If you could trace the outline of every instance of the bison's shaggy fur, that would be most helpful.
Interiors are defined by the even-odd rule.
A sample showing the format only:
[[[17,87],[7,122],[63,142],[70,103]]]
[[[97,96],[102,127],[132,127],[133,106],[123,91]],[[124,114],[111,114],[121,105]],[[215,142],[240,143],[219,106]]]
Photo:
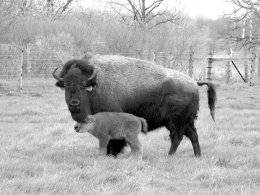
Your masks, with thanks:
[[[108,112],[101,112],[94,115],[88,115],[85,123],[77,123],[74,128],[77,132],[82,133],[88,132],[94,136],[99,139],[99,149],[102,154],[107,153],[107,147],[110,139],[125,139],[129,145],[131,149],[131,154],[136,157],[141,158],[142,156],[142,148],[138,136],[139,133],[142,132],[145,134],[147,133],[147,124],[144,118],[137,117],[131,114],[126,113]]]
[[[215,89],[213,84],[206,82],[197,82],[186,74],[157,65],[150,62],[122,56],[106,56],[98,55],[92,56],[88,55],[85,59],[77,60],[70,60],[64,65],[59,77],[62,78],[58,86],[63,87],[62,85],[70,86],[65,89],[66,100],[71,112],[73,119],[81,123],[89,112],[93,114],[100,112],[124,112],[133,114],[146,119],[148,124],[148,131],[164,126],[170,131],[171,145],[169,152],[170,156],[175,153],[184,134],[191,140],[195,155],[200,157],[201,153],[197,133],[194,123],[199,109],[199,92],[198,85],[208,85],[208,102],[212,117],[214,118],[214,113],[216,97]],[[108,152],[115,155],[120,152],[125,144],[124,140],[122,141],[111,141],[108,145]],[[73,109],[69,105],[71,98],[80,101],[79,109]],[[81,90],[84,86],[89,90]],[[92,86],[93,91],[88,89]]]

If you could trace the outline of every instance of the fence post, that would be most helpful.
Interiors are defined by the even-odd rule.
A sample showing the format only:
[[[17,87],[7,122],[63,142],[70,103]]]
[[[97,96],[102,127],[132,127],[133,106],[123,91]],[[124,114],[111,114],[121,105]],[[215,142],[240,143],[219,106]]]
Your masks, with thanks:
[[[164,67],[168,67],[167,64],[167,56],[165,52],[162,52],[162,64]]]
[[[149,51],[148,50],[144,50],[143,53],[143,55],[142,59],[145,60],[149,60]]]
[[[18,68],[18,83],[17,90],[20,91],[22,90],[23,78],[23,57],[24,59],[23,52],[24,52],[22,48],[21,55],[21,60],[19,65],[20,65]]]
[[[226,83],[229,83],[230,82],[231,72],[231,68],[230,70],[231,64],[230,65],[231,61],[229,60],[228,59],[226,66]],[[230,58],[232,58],[232,51],[230,47],[228,47],[227,53]]]
[[[31,71],[32,69],[30,55],[31,53],[30,46],[31,45],[27,44],[27,53],[26,51],[27,55],[27,70],[30,81],[32,78]]]
[[[243,50],[244,62],[244,69],[245,75],[244,73],[245,81],[248,82],[248,71],[247,56],[247,50],[244,46]]]
[[[189,59],[189,76],[192,77],[193,75],[193,69],[194,57],[194,53],[193,48],[194,47],[190,46]]]
[[[255,48],[253,48],[251,54],[252,55],[251,60],[250,75],[250,79],[249,86],[254,86],[255,72],[255,60],[256,62],[255,58],[256,60]]]
[[[161,52],[156,52],[155,60],[157,64],[162,65],[161,62]]]
[[[211,46],[210,49],[208,56],[208,60],[207,75],[207,80],[211,81],[209,80],[211,80],[212,69],[211,71],[212,67],[213,59],[212,58],[213,56]]]
[[[258,70],[257,77],[258,81],[260,81],[260,53],[258,53],[257,60],[258,67],[257,65],[258,68]]]
[[[138,60],[139,56],[139,54],[138,56],[139,52],[138,50],[135,50],[135,58],[137,58]]]
[[[156,64],[159,64],[160,61],[159,56],[159,52],[154,52],[154,56],[155,54],[154,59],[154,60]]]
[[[151,53],[151,61],[155,63],[155,52],[153,50]]]

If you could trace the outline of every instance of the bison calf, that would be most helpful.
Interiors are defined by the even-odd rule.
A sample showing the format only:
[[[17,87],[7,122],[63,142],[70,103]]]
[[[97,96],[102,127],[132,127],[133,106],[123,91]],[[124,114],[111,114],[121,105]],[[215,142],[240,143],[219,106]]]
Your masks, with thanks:
[[[110,139],[120,139],[125,138],[131,149],[131,154],[138,158],[142,158],[142,148],[140,142],[137,135],[141,132],[145,134],[147,133],[147,124],[145,119],[127,113],[111,112],[101,112],[94,115],[88,115],[84,123],[77,123],[74,128],[76,132],[81,133],[88,132],[94,136],[99,139],[99,147],[100,153],[105,154],[107,149],[108,143]]]

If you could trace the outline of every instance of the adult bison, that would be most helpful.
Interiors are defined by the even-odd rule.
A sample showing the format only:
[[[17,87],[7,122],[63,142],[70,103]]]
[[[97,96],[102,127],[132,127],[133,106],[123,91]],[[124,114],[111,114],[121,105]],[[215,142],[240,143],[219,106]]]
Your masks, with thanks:
[[[198,85],[208,85],[208,103],[213,120],[214,118],[214,113],[216,97],[216,93],[213,84],[206,82],[197,82],[188,76],[180,72],[162,67],[146,61],[122,56],[103,55],[87,55],[82,59],[77,59],[71,60],[65,63],[60,73],[56,74],[56,68],[52,74],[58,81],[55,85],[61,88],[65,88],[65,97],[67,105],[73,119],[78,122],[83,122],[89,112],[93,114],[106,111],[113,112],[124,112],[133,114],[146,119],[148,124],[148,132],[164,125],[170,132],[171,147],[168,154],[173,156],[185,134],[191,141],[195,155],[200,156],[201,152],[196,129],[194,124],[199,108],[199,92]],[[126,143],[125,140],[110,140],[108,147],[108,154],[116,155],[122,150]]]

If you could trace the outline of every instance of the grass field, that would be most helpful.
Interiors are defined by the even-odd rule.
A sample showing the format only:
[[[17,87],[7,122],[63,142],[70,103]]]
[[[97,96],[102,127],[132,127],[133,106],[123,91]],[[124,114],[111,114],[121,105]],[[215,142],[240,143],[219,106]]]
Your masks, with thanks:
[[[227,86],[222,85],[217,87],[218,97],[216,116],[216,123],[212,122],[206,100],[206,88],[200,88],[201,99],[199,116],[196,123],[202,151],[202,158],[194,158],[192,146],[188,139],[184,138],[175,156],[167,156],[170,143],[167,130],[163,128],[140,137],[144,150],[143,161],[138,162],[134,160],[121,157],[117,159],[98,155],[98,141],[89,134],[78,134],[74,132],[73,127],[75,123],[71,118],[64,101],[64,92],[51,86],[39,85],[30,91],[19,93],[1,93],[0,99],[0,194],[260,194],[260,84],[252,88],[242,84],[235,84]]]

